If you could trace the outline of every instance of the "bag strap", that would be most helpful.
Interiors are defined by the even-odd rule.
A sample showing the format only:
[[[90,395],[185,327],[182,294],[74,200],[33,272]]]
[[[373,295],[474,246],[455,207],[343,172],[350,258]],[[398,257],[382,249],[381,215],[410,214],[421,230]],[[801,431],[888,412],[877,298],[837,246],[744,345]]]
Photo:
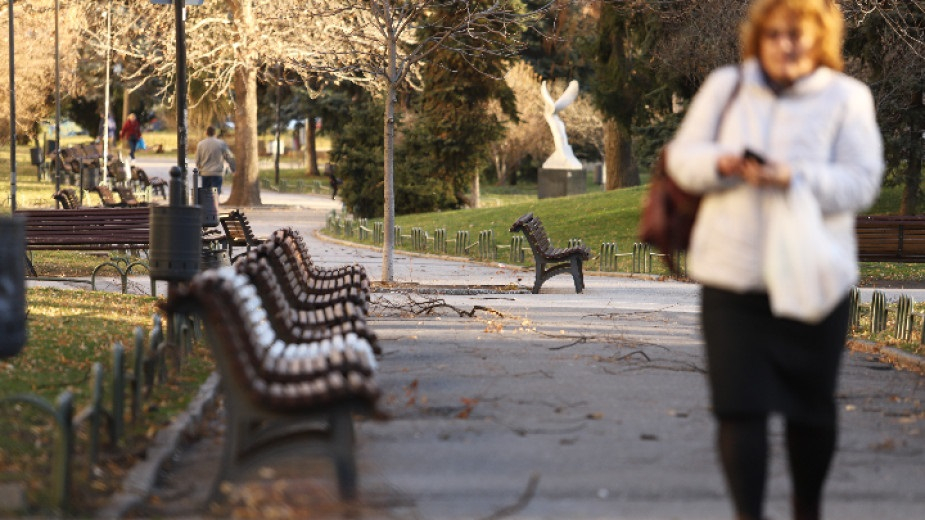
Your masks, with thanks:
[[[725,103],[721,111],[714,134],[713,141],[718,141],[719,135],[727,114],[733,102],[739,94],[743,81],[744,69],[741,65],[737,71],[737,77],[736,82]]]

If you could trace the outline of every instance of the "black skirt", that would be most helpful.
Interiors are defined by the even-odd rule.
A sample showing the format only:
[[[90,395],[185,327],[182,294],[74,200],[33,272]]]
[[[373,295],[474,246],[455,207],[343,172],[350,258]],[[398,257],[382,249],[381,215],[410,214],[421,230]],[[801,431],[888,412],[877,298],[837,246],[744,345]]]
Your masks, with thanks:
[[[836,389],[838,370],[847,335],[849,302],[847,297],[819,324],[810,324],[772,316],[767,293],[740,294],[705,286],[702,293],[702,322],[706,348],[709,381],[715,415],[721,418],[741,416],[765,415],[771,412],[778,412],[791,419],[803,422],[832,422],[836,414],[834,394]]]

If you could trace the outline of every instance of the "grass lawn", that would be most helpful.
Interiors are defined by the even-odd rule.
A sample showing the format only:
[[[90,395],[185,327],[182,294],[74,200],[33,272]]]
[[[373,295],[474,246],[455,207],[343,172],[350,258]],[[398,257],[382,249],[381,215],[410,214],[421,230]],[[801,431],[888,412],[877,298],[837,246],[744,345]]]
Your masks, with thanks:
[[[92,367],[97,362],[102,364],[104,376],[104,406],[111,410],[112,345],[118,341],[125,347],[127,370],[132,371],[135,327],[142,326],[146,337],[151,328],[156,299],[151,297],[82,290],[66,290],[36,287],[27,290],[28,340],[22,352],[13,358],[0,361],[0,399],[22,393],[32,394],[52,403],[66,389],[74,394],[75,414],[87,406],[91,399]],[[75,451],[73,504],[77,513],[89,513],[120,485],[125,473],[143,452],[156,432],[187,406],[213,368],[210,354],[203,344],[197,343],[184,368],[178,374],[172,369],[166,382],[157,384],[143,402],[144,410],[135,422],[131,422],[130,409],[126,409],[126,432],[118,450],[104,449],[96,469],[88,466],[88,434],[86,424],[79,429]],[[36,508],[51,503],[50,492],[51,453],[56,438],[47,413],[39,413],[35,406],[0,402],[0,416],[7,419],[0,422],[0,482],[25,482],[30,504]]]
[[[413,227],[420,227],[430,233],[437,228],[446,228],[448,236],[455,236],[456,230],[469,230],[471,237],[482,230],[492,229],[497,243],[508,244],[510,235],[509,226],[520,216],[531,211],[541,218],[554,244],[564,246],[571,238],[581,238],[596,254],[603,242],[616,242],[620,252],[631,252],[636,235],[641,208],[646,192],[646,186],[629,188],[607,192],[599,190],[585,194],[561,198],[536,199],[536,184],[526,184],[515,188],[488,186],[481,197],[492,202],[480,208],[397,216],[396,223],[406,233]],[[861,263],[862,285],[872,285],[884,282],[909,286],[916,286],[925,282],[925,264],[879,263]],[[868,214],[895,214],[900,192],[899,187],[883,189],[880,198]],[[592,259],[588,269],[597,269],[596,259]],[[667,270],[658,265],[656,273],[667,274]],[[623,262],[621,269],[628,270],[628,262]],[[533,261],[528,258],[527,265]]]

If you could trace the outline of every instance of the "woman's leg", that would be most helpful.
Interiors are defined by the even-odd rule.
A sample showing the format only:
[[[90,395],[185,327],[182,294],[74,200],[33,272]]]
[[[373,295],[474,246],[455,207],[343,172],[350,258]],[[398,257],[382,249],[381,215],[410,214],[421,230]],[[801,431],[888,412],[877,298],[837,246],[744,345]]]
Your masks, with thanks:
[[[767,418],[763,416],[720,417],[718,432],[718,449],[727,484],[733,500],[738,520],[758,520],[762,518],[768,455]]]
[[[793,520],[818,520],[821,516],[822,491],[836,447],[837,433],[836,425],[834,420],[827,423],[803,423],[789,420],[786,427],[786,435],[790,472],[793,483]]]
[[[815,520],[821,518],[821,508],[824,485],[837,447],[837,408],[835,397],[838,371],[847,335],[849,310],[846,298],[828,317],[819,324],[808,326],[806,331],[797,331],[806,341],[805,348],[820,353],[808,368],[814,375],[803,391],[804,402],[812,404],[810,413],[805,413],[800,416],[787,418],[786,429],[786,441],[791,478],[793,483],[793,519],[798,520]]]
[[[762,517],[768,459],[768,416],[772,407],[770,403],[773,377],[767,355],[773,322],[767,297],[759,294],[738,294],[705,286],[702,296],[702,322],[707,355],[708,376],[714,413],[718,421],[718,447],[719,457],[738,520],[758,520]]]

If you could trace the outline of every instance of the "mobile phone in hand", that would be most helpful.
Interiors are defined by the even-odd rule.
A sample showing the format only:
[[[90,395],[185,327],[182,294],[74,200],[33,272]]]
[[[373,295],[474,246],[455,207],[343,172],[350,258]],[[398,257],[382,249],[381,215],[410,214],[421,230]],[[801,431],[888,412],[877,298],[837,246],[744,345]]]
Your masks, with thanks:
[[[762,165],[766,164],[766,161],[764,157],[750,149],[746,149],[743,156],[745,159],[749,159],[754,161]]]

